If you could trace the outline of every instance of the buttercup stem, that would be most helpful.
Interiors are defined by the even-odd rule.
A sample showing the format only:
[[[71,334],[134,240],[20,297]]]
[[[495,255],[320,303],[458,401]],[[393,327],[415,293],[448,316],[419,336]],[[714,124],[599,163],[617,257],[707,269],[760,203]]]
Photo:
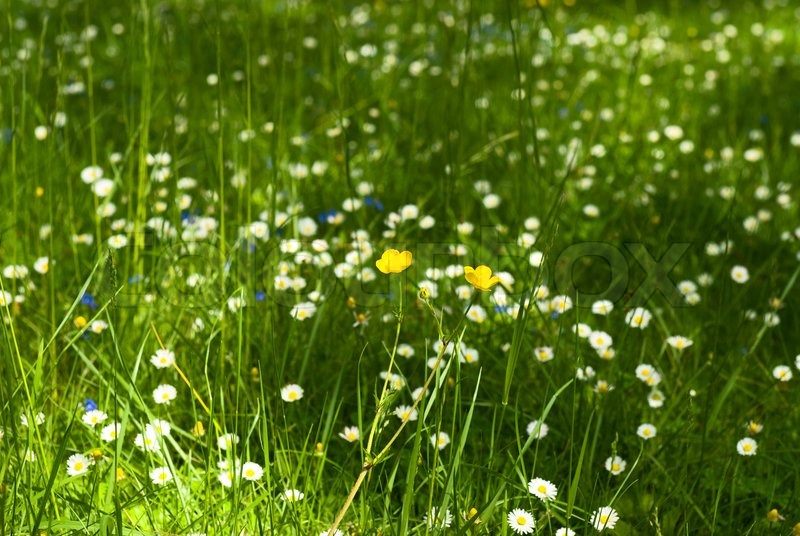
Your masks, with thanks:
[[[384,413],[383,406],[390,381],[390,377],[396,355],[403,318],[403,299],[404,291],[402,278],[399,283],[399,299],[400,303],[397,318],[395,338],[390,357],[390,361],[388,371],[377,406],[365,449],[366,459],[357,479],[350,491],[344,504],[337,515],[331,528],[328,534],[334,534],[353,501],[367,474],[372,468],[375,462],[372,457],[372,445],[375,438],[375,433],[379,426]]]
[[[381,407],[389,381],[389,376],[387,376],[367,443],[366,451],[367,459],[362,467],[356,481],[350,491],[344,504],[337,515],[332,526],[327,533],[333,535],[346,514],[366,476],[386,455],[391,447],[398,438],[408,421],[403,421],[384,447],[376,456],[372,457],[371,452],[372,444],[379,420],[382,414]],[[463,315],[449,337],[445,341],[440,320],[426,298],[425,303],[431,311],[437,323],[438,332],[443,343],[431,372],[427,377],[422,389],[412,405],[412,411],[418,407],[430,384],[433,380],[439,365],[444,356],[447,346],[454,341],[459,330],[466,317],[468,311],[477,300],[478,293],[472,298]],[[400,329],[402,318],[402,282],[401,284],[400,310],[395,338],[390,360],[390,372],[393,364],[399,339]]]

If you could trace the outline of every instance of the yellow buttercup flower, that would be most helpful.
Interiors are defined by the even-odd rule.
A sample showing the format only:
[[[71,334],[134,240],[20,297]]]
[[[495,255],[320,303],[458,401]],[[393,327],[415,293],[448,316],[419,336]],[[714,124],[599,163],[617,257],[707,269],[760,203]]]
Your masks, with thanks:
[[[464,266],[465,279],[478,290],[483,291],[489,291],[495,285],[500,282],[500,277],[492,275],[492,270],[487,266],[481,265],[473,269],[471,266]]]
[[[194,426],[193,425],[192,432],[193,436],[197,437],[201,437],[205,435],[205,431],[204,426],[202,421],[197,421]]]
[[[773,508],[773,509],[768,512],[767,515],[767,520],[774,523],[785,519],[779,514],[778,510]]]
[[[407,251],[400,252],[395,249],[389,249],[384,252],[379,260],[376,261],[376,266],[383,274],[398,273],[403,271],[412,264],[412,256],[411,252]]]

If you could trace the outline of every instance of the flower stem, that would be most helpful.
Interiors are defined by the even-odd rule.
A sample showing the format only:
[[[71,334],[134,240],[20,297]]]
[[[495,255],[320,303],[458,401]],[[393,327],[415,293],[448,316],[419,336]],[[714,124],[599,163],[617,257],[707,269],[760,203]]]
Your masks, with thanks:
[[[370,432],[365,450],[367,458],[341,509],[338,513],[328,534],[333,535],[346,514],[363,482],[368,473],[383,460],[409,421],[403,420],[398,428],[383,448],[377,455],[372,456],[372,447],[376,431],[385,412],[382,407],[389,384],[389,375],[387,375]],[[476,300],[475,295],[458,323],[449,336],[445,338],[441,321],[426,298],[425,303],[435,318],[440,338],[443,342],[431,371],[427,377],[423,387],[412,404],[412,411],[418,407],[428,388],[435,377],[438,368],[444,356],[447,346],[456,339],[467,313]],[[389,373],[394,363],[403,316],[402,302],[403,297],[401,282],[400,308],[394,344],[391,352]]]

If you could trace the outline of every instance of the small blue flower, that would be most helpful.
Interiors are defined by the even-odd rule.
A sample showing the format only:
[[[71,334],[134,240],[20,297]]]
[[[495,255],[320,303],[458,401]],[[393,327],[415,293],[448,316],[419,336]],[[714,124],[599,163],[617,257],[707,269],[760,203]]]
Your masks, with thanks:
[[[261,302],[265,301],[266,297],[266,295],[264,291],[260,290],[255,292],[255,298],[257,302]]]
[[[383,211],[384,206],[383,206],[382,202],[376,199],[371,196],[366,196],[364,199],[365,206],[375,208],[378,212]]]
[[[91,411],[99,409],[95,401],[91,399],[86,399],[84,403],[84,411],[88,412]]]
[[[336,217],[338,213],[336,209],[331,209],[320,213],[317,217],[317,221],[322,224],[328,223],[332,219]]]
[[[84,293],[81,298],[80,303],[88,306],[93,310],[99,307],[95,301],[94,297],[88,293]]]
[[[184,222],[193,223],[196,216],[200,215],[200,210],[196,208],[192,211],[185,209],[181,211],[181,221]]]
[[[560,316],[558,312],[557,311],[553,311],[551,314],[551,319],[553,320],[557,320],[559,317]]]

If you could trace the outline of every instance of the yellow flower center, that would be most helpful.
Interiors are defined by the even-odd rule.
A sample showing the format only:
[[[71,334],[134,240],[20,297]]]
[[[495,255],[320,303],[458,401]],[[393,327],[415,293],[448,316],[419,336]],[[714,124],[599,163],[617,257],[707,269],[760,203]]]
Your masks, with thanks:
[[[539,493],[544,494],[545,494],[547,490],[546,486],[542,485],[540,485],[537,489]]]

